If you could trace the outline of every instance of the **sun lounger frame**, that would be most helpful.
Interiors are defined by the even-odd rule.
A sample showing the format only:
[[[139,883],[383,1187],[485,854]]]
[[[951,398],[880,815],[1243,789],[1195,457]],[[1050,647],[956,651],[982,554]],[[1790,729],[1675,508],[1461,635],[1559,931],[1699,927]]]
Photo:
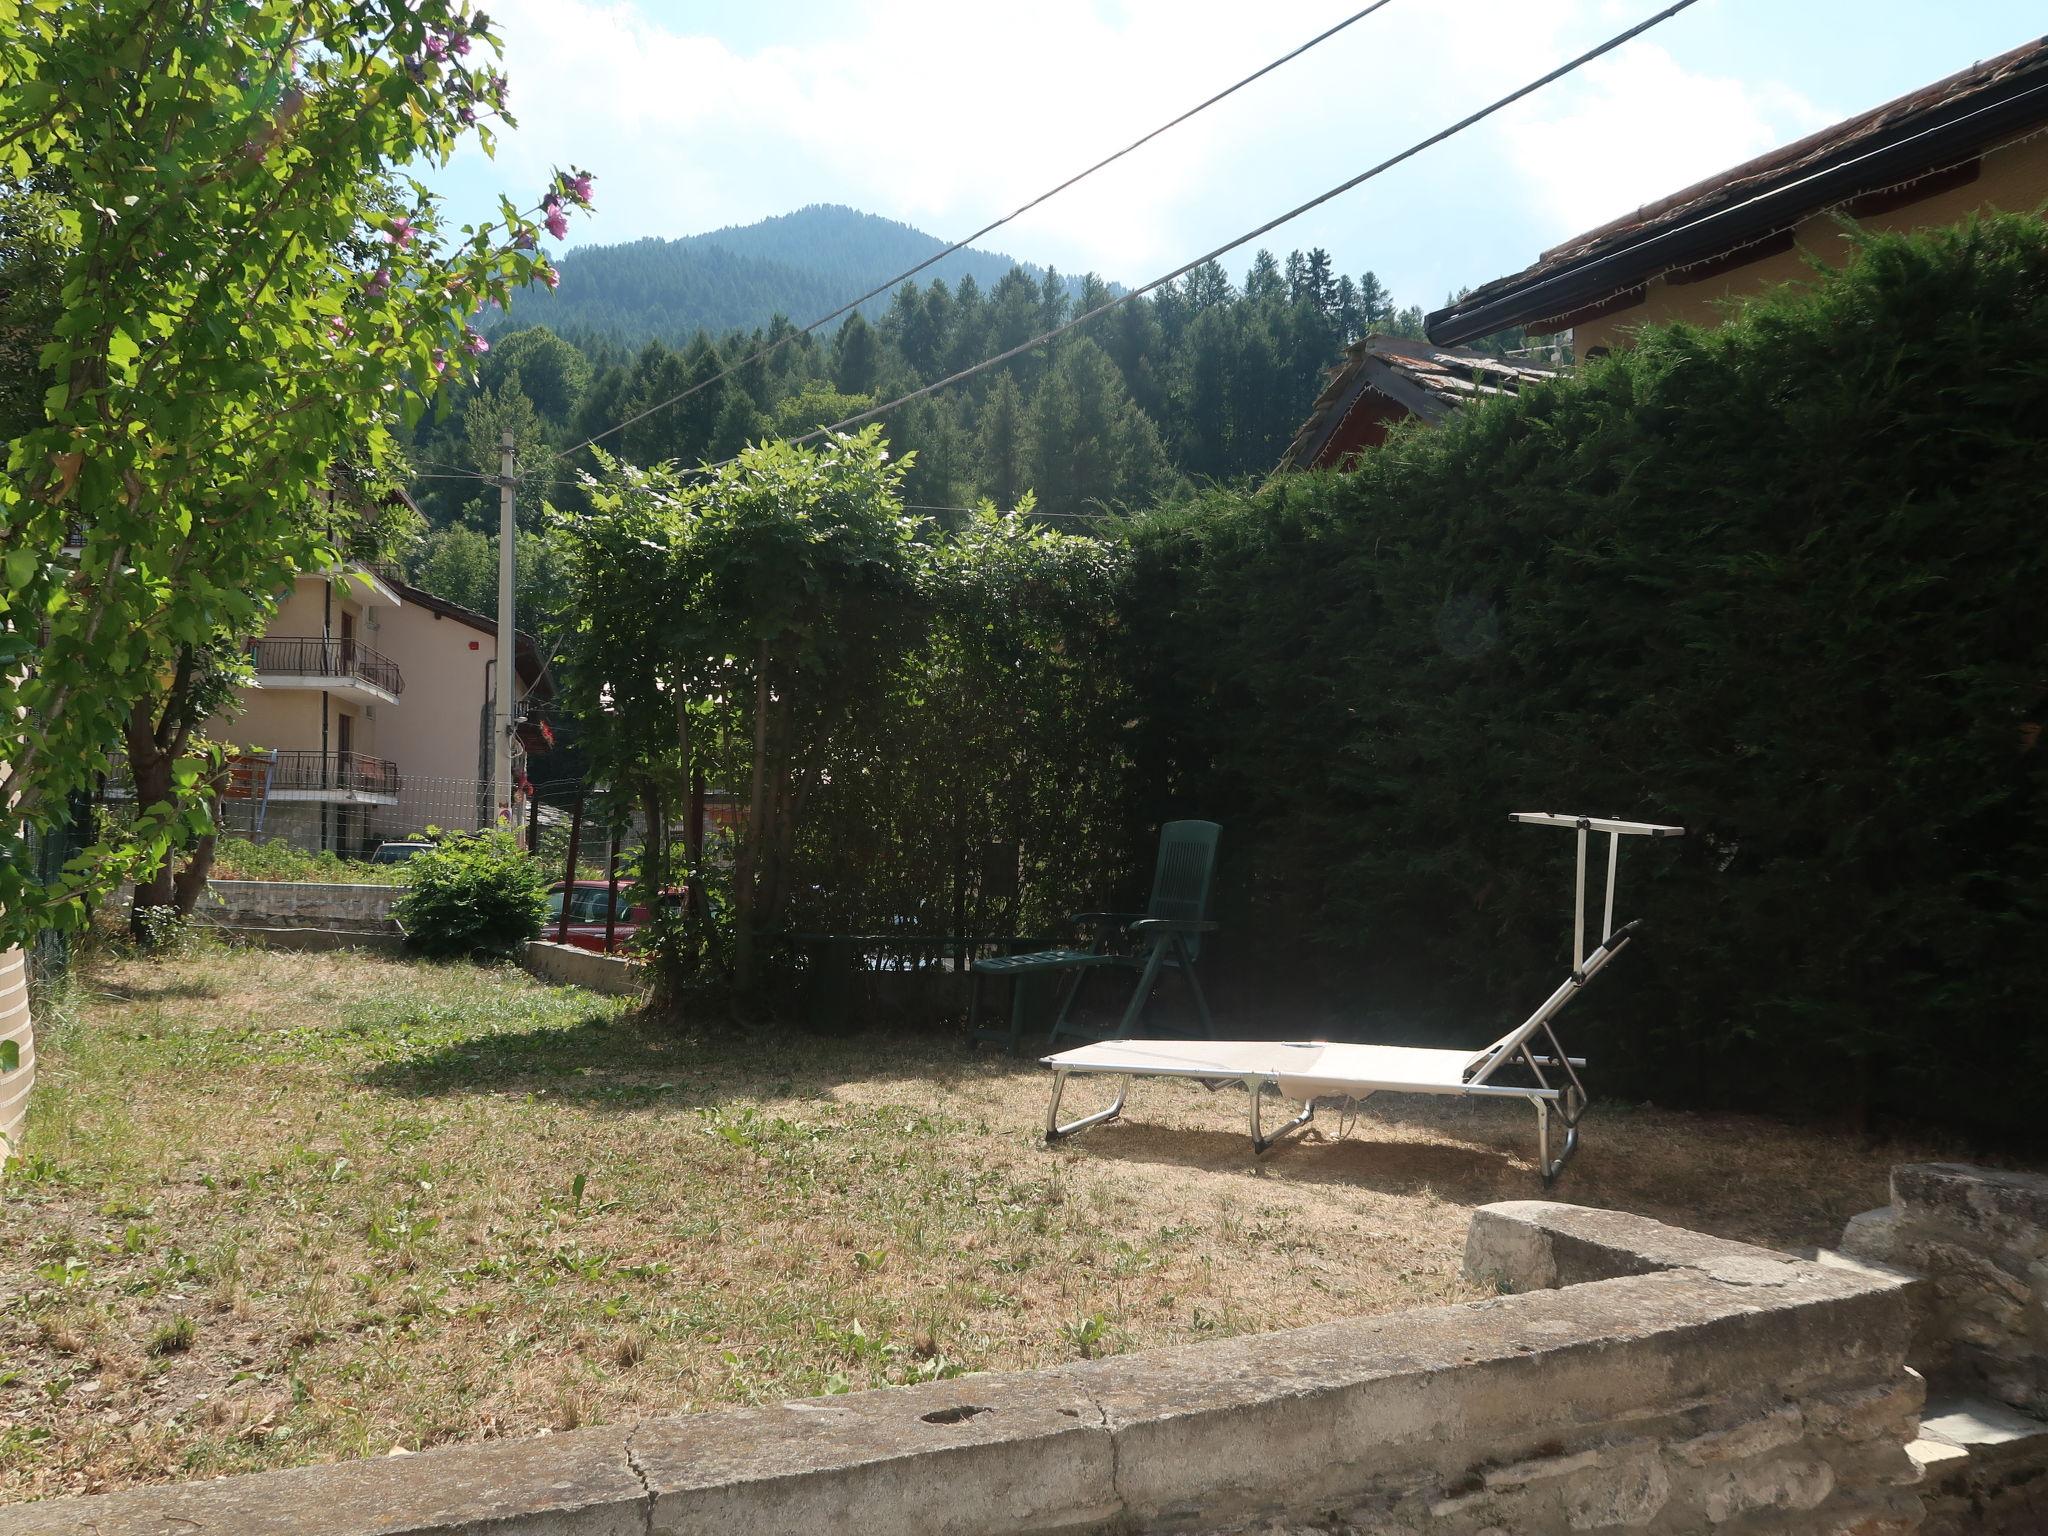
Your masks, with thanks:
[[[1210,1042],[1160,1042],[1156,1048],[1135,1042],[1107,1042],[1042,1058],[1055,1073],[1044,1132],[1047,1145],[1057,1144],[1095,1126],[1121,1118],[1134,1077],[1183,1077],[1213,1090],[1240,1085],[1248,1094],[1248,1133],[1256,1155],[1262,1155],[1312,1123],[1318,1098],[1361,1099],[1375,1092],[1424,1092],[1464,1097],[1520,1099],[1532,1104],[1537,1119],[1538,1169],[1546,1185],[1556,1179],[1579,1148],[1579,1126],[1589,1100],[1579,1072],[1586,1060],[1566,1054],[1552,1024],[1561,1010],[1633,940],[1640,923],[1613,926],[1619,843],[1623,836],[1681,837],[1679,827],[1541,812],[1515,813],[1512,819],[1525,824],[1567,827],[1576,831],[1572,972],[1522,1023],[1468,1059],[1458,1077],[1385,1083],[1331,1080],[1329,1094],[1307,1093],[1298,1114],[1266,1133],[1262,1111],[1267,1094],[1284,1097],[1281,1080],[1313,1085],[1315,1073],[1284,1070],[1278,1065],[1204,1071],[1200,1062],[1165,1059],[1172,1048],[1182,1045],[1195,1056]],[[1589,955],[1585,949],[1586,878],[1590,835],[1607,834],[1606,872],[1599,940]],[[1068,1080],[1074,1076],[1115,1076],[1115,1096],[1109,1107],[1063,1122],[1059,1112]],[[1495,1082],[1496,1074],[1509,1065],[1526,1068],[1534,1084]],[[1224,1042],[1214,1048],[1219,1055],[1238,1052],[1258,1053],[1261,1042]],[[1323,1043],[1274,1042],[1264,1048],[1274,1053],[1320,1047]],[[1551,1153],[1553,1116],[1564,1132],[1556,1157]],[[1143,1059],[1157,1049],[1162,1059]]]

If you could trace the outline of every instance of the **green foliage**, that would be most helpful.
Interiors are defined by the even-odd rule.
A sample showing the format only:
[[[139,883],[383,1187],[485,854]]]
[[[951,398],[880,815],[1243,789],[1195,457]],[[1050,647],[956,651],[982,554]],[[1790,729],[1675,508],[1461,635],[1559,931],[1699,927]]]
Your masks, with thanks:
[[[1561,383],[1396,436],[1348,475],[1284,476],[1253,495],[1214,495],[1139,526],[1129,616],[1147,701],[1141,759],[1173,805],[1228,812],[1225,925],[1235,955],[1265,960],[1263,997],[1359,998],[1344,1025],[1381,1035],[1388,1017],[1427,1011],[1464,1020],[1450,1039],[1481,1042],[1555,983],[1567,951],[1568,846],[1506,822],[1510,809],[1579,810],[1681,823],[1692,833],[1673,850],[1623,850],[1624,906],[1648,916],[1647,937],[1571,1023],[1607,1089],[1696,1102],[1901,1112],[2013,1137],[2040,1133],[2033,1088],[2048,1065],[2038,1014],[2048,840],[2048,753],[2033,743],[2048,700],[2048,545],[2039,536],[2048,464],[2048,227],[2018,216],[1914,238],[1868,238],[1850,268],[1756,302],[1718,331],[1673,326]]]
[[[432,198],[405,170],[442,164],[501,107],[502,83],[483,64],[496,46],[486,21],[459,0],[247,0],[174,19],[153,0],[0,2],[0,182],[54,199],[55,238],[10,243],[50,267],[61,298],[39,353],[41,412],[11,437],[0,485],[0,713],[11,722],[0,799],[15,809],[0,844],[0,941],[21,940],[51,922],[82,922],[86,896],[127,872],[157,868],[171,843],[204,831],[203,764],[185,757],[130,825],[130,840],[74,859],[53,888],[30,875],[22,836],[51,828],[119,740],[132,702],[158,693],[181,656],[261,629],[278,591],[341,553],[320,512],[342,460],[363,469],[373,490],[396,469],[393,414],[421,410],[447,372],[465,367],[465,318],[540,275],[533,216],[504,203],[498,223],[444,233]]]
[[[986,933],[1044,921],[1123,869],[1127,697],[1096,665],[1114,628],[1119,556],[1114,545],[1044,530],[1025,507],[1005,517],[986,507],[958,530],[906,515],[899,490],[906,471],[872,430],[810,448],[756,447],[705,480],[617,466],[592,494],[593,513],[565,524],[576,620],[564,675],[601,777],[631,791],[652,826],[666,826],[693,778],[736,795],[743,808],[729,866],[735,980],[750,991],[761,974],[761,943],[786,928],[914,934]],[[653,953],[681,969],[696,950],[662,927]],[[693,883],[722,877],[717,859],[697,863]],[[658,849],[642,877],[666,867]]]
[[[450,836],[405,863],[407,890],[394,907],[394,915],[406,931],[409,946],[436,958],[478,958],[509,955],[540,932],[546,909],[547,874],[539,863],[525,854],[514,835],[501,829],[488,832]]]

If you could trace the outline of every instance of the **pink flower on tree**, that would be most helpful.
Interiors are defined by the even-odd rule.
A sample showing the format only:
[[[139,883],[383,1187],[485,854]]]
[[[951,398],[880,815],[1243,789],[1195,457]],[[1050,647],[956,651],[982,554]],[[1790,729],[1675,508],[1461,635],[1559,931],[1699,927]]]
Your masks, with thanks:
[[[558,240],[565,238],[569,227],[566,213],[560,202],[551,197],[546,207],[545,225],[550,234]]]
[[[402,249],[411,245],[415,232],[412,223],[408,217],[400,216],[393,219],[386,231],[386,238],[391,244]]]
[[[550,266],[543,269],[542,274],[543,280],[551,290],[557,289],[559,285],[559,276],[554,267]]]
[[[435,348],[432,353],[432,364],[434,372],[438,375],[445,373],[447,364],[445,351],[440,348]]]
[[[425,44],[425,49],[428,56],[438,61],[445,58],[448,47],[447,40],[437,35],[429,35]]]
[[[380,267],[365,286],[366,296],[373,299],[380,298],[389,290],[392,280],[391,269]]]
[[[470,331],[467,336],[467,347],[472,355],[480,355],[490,350],[490,344],[484,336],[474,331]]]
[[[453,35],[450,40],[450,46],[455,54],[459,56],[465,56],[470,52],[471,46],[470,38],[467,34],[459,32]]]
[[[587,206],[591,203],[594,177],[590,173],[580,171],[563,183],[568,194],[578,205]]]

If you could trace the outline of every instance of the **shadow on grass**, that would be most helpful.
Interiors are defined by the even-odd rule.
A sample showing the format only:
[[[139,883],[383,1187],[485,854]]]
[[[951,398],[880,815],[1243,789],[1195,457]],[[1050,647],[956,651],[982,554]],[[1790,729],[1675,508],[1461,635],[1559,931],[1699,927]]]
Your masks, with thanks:
[[[223,995],[219,986],[210,979],[171,981],[147,985],[132,985],[123,983],[97,982],[91,990],[104,999],[121,1003],[142,1003],[184,1000],[215,1000]]]
[[[1219,1109],[1236,1109],[1238,1124],[1230,1129],[1191,1129],[1122,1122],[1100,1128],[1074,1144],[1079,1155],[1106,1163],[1124,1162],[1221,1172],[1244,1170],[1297,1186],[1339,1185],[1401,1196],[1426,1190],[1453,1204],[1476,1205],[1506,1199],[1543,1197],[1531,1162],[1501,1149],[1442,1141],[1375,1140],[1369,1127],[1360,1127],[1343,1141],[1320,1140],[1313,1136],[1291,1138],[1261,1157],[1254,1154],[1243,1126],[1244,1105],[1240,1099]],[[1337,1121],[1319,1110],[1315,1127],[1334,1137]],[[1269,1129],[1283,1117],[1276,1113],[1267,1115]]]
[[[925,1092],[941,1094],[954,1085],[1021,1066],[1004,1058],[973,1055],[953,1036],[878,1034],[831,1038],[809,1035],[781,1025],[748,1032],[686,1032],[634,1015],[593,1015],[578,1022],[474,1036],[375,1064],[357,1075],[366,1088],[409,1097],[540,1092],[601,1108],[644,1110],[677,1105],[697,1106],[729,1099],[813,1097],[848,1083],[917,1082]]]

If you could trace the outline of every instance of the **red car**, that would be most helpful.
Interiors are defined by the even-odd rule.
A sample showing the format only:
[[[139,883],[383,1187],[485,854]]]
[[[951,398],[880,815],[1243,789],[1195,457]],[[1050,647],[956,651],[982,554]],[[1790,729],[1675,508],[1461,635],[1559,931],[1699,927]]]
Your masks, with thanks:
[[[578,879],[568,897],[568,926],[562,940],[570,945],[600,953],[605,951],[607,894],[609,889],[607,881]],[[611,949],[615,952],[624,951],[640,925],[651,918],[652,910],[644,903],[631,902],[629,884],[620,883],[613,923]],[[549,941],[556,941],[564,903],[565,884],[556,881],[548,890],[548,914],[541,937]],[[664,907],[679,907],[683,892],[674,888],[663,891],[659,900]]]

